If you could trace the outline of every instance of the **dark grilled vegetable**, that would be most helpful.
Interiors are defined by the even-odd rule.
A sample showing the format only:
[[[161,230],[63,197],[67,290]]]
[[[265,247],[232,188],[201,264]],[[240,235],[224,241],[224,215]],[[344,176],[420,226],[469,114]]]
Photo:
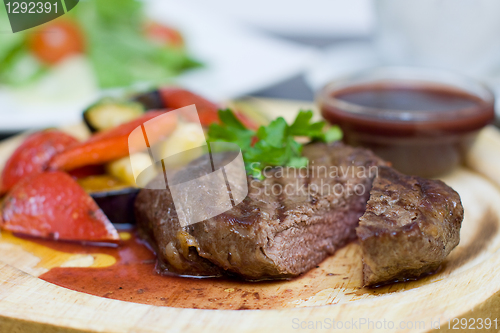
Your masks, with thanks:
[[[137,95],[133,100],[134,101],[140,103],[145,109],[146,110],[163,109],[167,107],[164,103],[161,97],[159,90],[154,90],[149,92],[148,92]]]
[[[134,206],[135,199],[139,191],[139,188],[129,186],[125,183],[120,181],[109,175],[101,175],[99,176],[93,176],[80,179],[77,181],[93,199],[111,222],[117,224],[122,224],[126,223],[135,225]]]
[[[135,199],[139,191],[139,188],[132,187],[122,188],[122,189],[91,193],[90,195],[105,214],[112,223],[117,224],[135,224],[134,207]]]
[[[128,122],[141,116],[144,112],[144,107],[141,103],[135,102],[117,100],[109,98],[106,98],[89,107],[88,109],[84,111],[83,116],[85,122],[91,132],[95,132],[104,130],[115,127],[121,124]]]

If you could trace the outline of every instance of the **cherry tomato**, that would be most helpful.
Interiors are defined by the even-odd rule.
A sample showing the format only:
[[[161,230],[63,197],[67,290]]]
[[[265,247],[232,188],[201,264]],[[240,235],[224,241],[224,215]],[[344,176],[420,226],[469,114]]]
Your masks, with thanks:
[[[147,22],[145,29],[145,34],[148,38],[157,42],[162,45],[170,46],[174,47],[178,47],[180,48],[184,46],[184,41],[182,36],[179,31],[167,26],[154,22]]]
[[[59,19],[45,24],[39,29],[32,33],[28,41],[30,50],[34,53],[39,60],[50,65],[55,64],[67,57],[71,55],[83,52],[84,48],[84,40],[82,32],[74,22],[63,19]]]

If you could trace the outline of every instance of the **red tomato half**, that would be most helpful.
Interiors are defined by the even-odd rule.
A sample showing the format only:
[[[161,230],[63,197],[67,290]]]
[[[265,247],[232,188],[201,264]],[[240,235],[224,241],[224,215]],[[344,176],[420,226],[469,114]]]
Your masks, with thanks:
[[[45,24],[39,29],[32,33],[28,41],[30,50],[34,53],[39,60],[47,64],[55,64],[67,57],[71,55],[83,52],[84,48],[84,40],[83,35],[79,28],[74,22],[68,20],[60,19],[55,21]]]
[[[155,22],[148,22],[145,28],[145,35],[150,39],[157,42],[162,45],[182,48],[184,45],[184,41],[182,36],[180,32],[170,27],[165,26]]]
[[[78,184],[71,176],[62,172],[43,172],[24,178],[14,186],[5,198],[0,207],[2,217],[0,227],[9,231],[37,237],[66,240],[105,242],[116,242],[120,239],[115,228],[95,202]]]
[[[31,174],[40,173],[46,169],[50,160],[57,154],[78,143],[77,140],[69,135],[57,130],[47,130],[30,134],[14,152],[7,161],[0,177],[0,195],[8,191],[21,179]]]

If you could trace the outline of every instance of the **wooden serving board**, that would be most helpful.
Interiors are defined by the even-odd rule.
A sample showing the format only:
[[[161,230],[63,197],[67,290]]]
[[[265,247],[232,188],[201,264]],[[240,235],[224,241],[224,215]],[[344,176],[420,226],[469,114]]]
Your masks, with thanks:
[[[55,267],[65,266],[80,267],[106,267],[114,264],[114,258],[104,253],[79,254],[67,253],[4,233],[0,239],[0,332],[116,332],[215,331],[219,332],[292,331],[314,331],[331,329],[363,332],[384,331],[393,327],[392,331],[422,332],[437,329],[451,332],[458,319],[467,320],[469,328],[472,322],[478,329],[478,318],[490,318],[490,329],[481,331],[500,331],[500,133],[492,127],[483,130],[468,158],[467,165],[442,179],[460,193],[465,209],[460,245],[453,250],[438,273],[417,281],[394,284],[375,289],[361,288],[361,258],[358,244],[354,242],[341,249],[310,272],[294,280],[255,284],[232,281],[221,281],[203,285],[202,295],[194,299],[196,307],[216,310],[180,308],[186,295],[174,285],[165,287],[165,295],[176,292],[176,297],[165,306],[160,306],[120,301],[69,290],[46,282],[36,277]],[[307,103],[281,103],[270,100],[258,100],[259,107],[281,114],[289,115],[297,110],[297,106],[310,107]],[[0,144],[0,165],[22,139],[15,138]],[[86,136],[79,126],[70,131]],[[261,309],[257,310],[221,310],[217,308],[232,309]]]

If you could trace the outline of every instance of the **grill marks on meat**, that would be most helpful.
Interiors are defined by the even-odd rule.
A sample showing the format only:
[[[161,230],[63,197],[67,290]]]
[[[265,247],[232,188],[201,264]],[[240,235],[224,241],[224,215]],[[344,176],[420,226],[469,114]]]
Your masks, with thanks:
[[[451,188],[439,180],[430,180],[417,177],[405,176],[388,167],[380,167],[378,175],[374,182],[366,212],[360,219],[360,224],[356,231],[362,248],[363,256],[363,279],[364,285],[375,285],[391,281],[412,279],[436,271],[444,259],[459,242],[460,229],[463,218],[463,208],[458,194]]]
[[[262,182],[248,177],[249,193],[245,200],[230,210],[213,218],[182,228],[178,222],[171,196],[168,190],[142,190],[136,201],[136,212],[140,233],[155,248],[159,261],[159,267],[161,272],[201,276],[216,276],[224,274],[233,274],[251,280],[289,278],[305,272],[314,267],[337,249],[356,237],[355,231],[359,218],[364,212],[375,173],[367,172],[386,163],[367,150],[338,144],[330,145],[317,143],[305,146],[303,153],[311,161],[307,170],[275,168],[266,172],[266,177]]]
[[[458,243],[463,211],[459,195],[452,189],[440,181],[402,175],[394,170],[368,150],[339,144],[329,145],[316,143],[305,146],[303,153],[310,161],[308,172],[278,168],[266,171],[266,178],[261,181],[248,178],[249,194],[241,203],[230,210],[213,218],[182,228],[179,224],[170,192],[166,190],[141,190],[136,201],[136,214],[140,234],[155,249],[158,259],[158,268],[161,273],[194,276],[207,276],[236,275],[248,280],[279,279],[289,278],[308,271],[349,241],[358,237],[363,251],[363,282],[367,287],[397,280],[408,280],[436,270],[444,259]],[[204,163],[208,163],[206,158],[194,162],[194,170],[206,170]],[[339,171],[336,176],[330,173],[331,169]],[[366,172],[375,168],[376,173]],[[355,191],[363,187],[363,192]],[[334,189],[344,189],[340,193]]]

